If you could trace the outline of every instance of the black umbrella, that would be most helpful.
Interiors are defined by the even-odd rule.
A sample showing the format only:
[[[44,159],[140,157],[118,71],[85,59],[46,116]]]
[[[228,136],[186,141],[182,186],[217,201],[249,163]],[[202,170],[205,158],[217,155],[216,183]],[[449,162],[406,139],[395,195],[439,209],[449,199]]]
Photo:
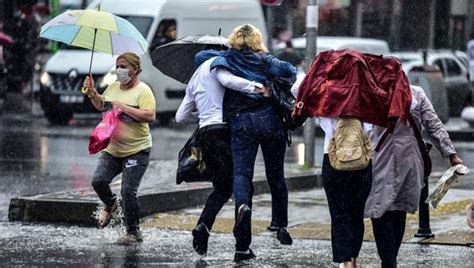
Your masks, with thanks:
[[[180,39],[158,47],[151,53],[152,64],[166,75],[183,83],[188,83],[196,69],[194,62],[194,57],[198,52],[207,48],[212,45],[215,46],[228,46],[228,39],[222,36],[206,35],[196,35],[185,37]]]

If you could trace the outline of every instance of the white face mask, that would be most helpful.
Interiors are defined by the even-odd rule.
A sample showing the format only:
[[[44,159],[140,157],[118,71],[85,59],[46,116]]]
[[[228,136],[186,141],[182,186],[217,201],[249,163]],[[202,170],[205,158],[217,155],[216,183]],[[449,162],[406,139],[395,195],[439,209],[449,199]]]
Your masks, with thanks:
[[[118,81],[123,84],[128,84],[131,80],[132,79],[129,75],[129,70],[125,68],[116,68],[115,72],[117,76]]]

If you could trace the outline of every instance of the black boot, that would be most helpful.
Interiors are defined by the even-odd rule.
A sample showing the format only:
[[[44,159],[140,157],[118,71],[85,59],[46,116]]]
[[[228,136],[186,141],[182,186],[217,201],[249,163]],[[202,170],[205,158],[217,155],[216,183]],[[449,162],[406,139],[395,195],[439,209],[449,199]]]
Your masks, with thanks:
[[[256,257],[252,250],[250,249],[248,249],[248,252],[236,252],[234,256],[234,262],[238,263],[244,261],[251,259]]]
[[[204,223],[200,223],[194,228],[192,232],[193,236],[193,247],[196,252],[201,255],[205,255],[207,252],[208,245],[209,231]]]
[[[277,233],[277,239],[282,243],[280,244],[287,245],[292,245],[293,240],[292,239],[286,227],[283,227],[279,229]]]

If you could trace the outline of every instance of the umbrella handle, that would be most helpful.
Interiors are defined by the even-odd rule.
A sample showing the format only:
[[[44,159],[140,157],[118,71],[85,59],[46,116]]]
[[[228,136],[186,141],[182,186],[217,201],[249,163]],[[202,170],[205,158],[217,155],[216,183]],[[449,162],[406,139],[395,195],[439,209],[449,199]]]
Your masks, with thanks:
[[[89,68],[89,74],[88,74],[92,79],[91,72],[92,64],[94,53],[96,39],[97,29],[94,29],[94,34],[92,50],[91,54],[91,58]],[[81,91],[84,95],[85,94],[88,92],[88,88],[83,86],[81,89]],[[98,6],[98,10],[100,10],[100,3]]]

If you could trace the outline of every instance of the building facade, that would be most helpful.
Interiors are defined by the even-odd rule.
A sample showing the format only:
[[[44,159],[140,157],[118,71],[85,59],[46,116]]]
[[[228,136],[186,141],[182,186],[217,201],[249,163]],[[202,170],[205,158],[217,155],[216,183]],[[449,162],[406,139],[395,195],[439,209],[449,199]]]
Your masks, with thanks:
[[[428,48],[444,48],[464,50],[468,41],[474,38],[474,1],[466,0],[319,0],[319,24],[318,35],[357,36],[382,39],[388,41],[392,50],[414,50]],[[295,1],[284,1],[280,7],[265,7],[267,15],[269,9],[273,9],[274,26],[269,27],[271,37],[273,30],[284,28],[292,31],[294,37],[304,35],[307,0],[300,0],[297,5],[289,3]]]

